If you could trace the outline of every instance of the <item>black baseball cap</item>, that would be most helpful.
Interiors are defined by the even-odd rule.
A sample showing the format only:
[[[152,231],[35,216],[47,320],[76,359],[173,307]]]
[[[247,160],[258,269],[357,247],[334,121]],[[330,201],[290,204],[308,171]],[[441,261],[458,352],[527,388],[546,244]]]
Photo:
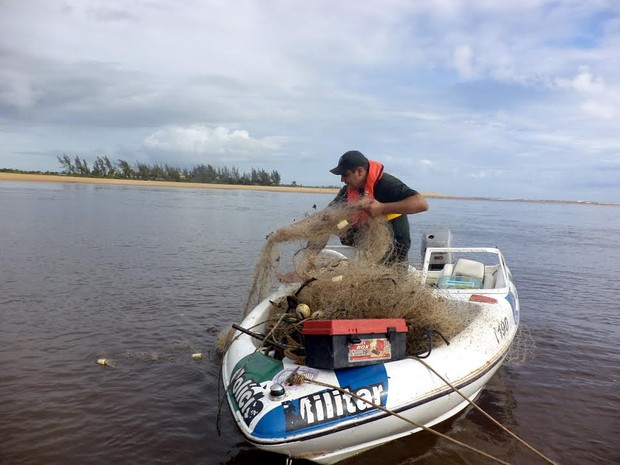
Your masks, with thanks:
[[[347,171],[359,167],[368,167],[368,159],[360,152],[356,150],[352,150],[345,153],[341,156],[336,167],[330,170],[330,172],[336,175],[343,175]]]

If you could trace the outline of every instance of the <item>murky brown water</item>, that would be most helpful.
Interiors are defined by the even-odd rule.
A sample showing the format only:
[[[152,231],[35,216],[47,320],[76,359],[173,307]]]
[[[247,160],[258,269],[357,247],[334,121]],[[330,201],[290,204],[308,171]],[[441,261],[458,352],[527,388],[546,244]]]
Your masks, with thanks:
[[[212,191],[1,182],[0,197],[0,463],[9,465],[98,464],[284,464],[284,458],[252,449],[238,432],[224,404],[220,413],[219,360],[214,351],[218,332],[239,318],[254,266],[267,233],[303,215],[314,204],[323,207],[330,196],[234,191]],[[414,235],[413,262],[417,259],[420,232],[435,226],[452,228],[456,245],[498,245],[506,256],[519,288],[523,322],[537,344],[534,356],[524,366],[503,366],[479,399],[479,405],[550,458],[562,464],[620,464],[620,392],[620,313],[618,309],[620,262],[620,208],[608,207],[431,200],[431,212],[411,218]],[[422,432],[349,460],[356,464],[484,464],[493,462]],[[442,432],[513,464],[544,463],[475,411],[470,409],[437,427]],[[101,367],[96,361],[106,356],[114,367]],[[191,359],[195,352],[205,353],[202,360]]]

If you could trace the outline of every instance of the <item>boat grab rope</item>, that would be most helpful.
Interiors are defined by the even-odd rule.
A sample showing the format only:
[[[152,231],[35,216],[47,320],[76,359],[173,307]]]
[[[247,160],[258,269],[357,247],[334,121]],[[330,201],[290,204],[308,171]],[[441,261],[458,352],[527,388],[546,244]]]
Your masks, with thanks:
[[[308,378],[302,374],[294,373],[288,378],[287,383],[294,384],[299,384],[306,382],[314,384],[331,389],[336,390],[343,394],[364,402],[375,408],[380,410],[390,415],[398,418],[416,427],[424,430],[441,438],[479,454],[498,463],[505,465],[510,465],[510,464],[481,450],[450,437],[433,429],[409,419],[391,410],[354,393],[335,385]]]
[[[468,402],[472,406],[490,420],[504,431],[530,450],[549,463],[555,465],[557,464],[517,435],[511,431],[463,394],[458,388],[451,383],[444,377],[426,362],[419,357],[407,357],[417,360],[436,375],[448,386],[455,392]]]

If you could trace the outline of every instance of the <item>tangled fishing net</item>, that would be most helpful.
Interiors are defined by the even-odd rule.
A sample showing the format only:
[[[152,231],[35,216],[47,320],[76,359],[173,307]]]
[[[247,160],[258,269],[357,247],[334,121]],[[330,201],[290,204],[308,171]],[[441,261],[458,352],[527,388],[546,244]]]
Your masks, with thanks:
[[[536,345],[529,329],[525,325],[521,324],[518,328],[506,357],[505,362],[506,366],[516,367],[524,365],[535,357],[535,349]]]
[[[461,311],[455,303],[435,294],[420,282],[419,275],[408,273],[406,267],[387,263],[393,244],[392,231],[385,218],[372,218],[364,216],[361,226],[355,226],[364,207],[363,201],[355,205],[334,205],[280,229],[268,236],[255,270],[254,278],[244,309],[244,316],[257,304],[267,298],[284,277],[300,284],[293,294],[274,301],[270,324],[271,339],[287,347],[284,355],[294,358],[304,353],[300,333],[304,318],[333,319],[404,318],[410,329],[407,339],[407,354],[419,354],[428,349],[429,343],[434,346],[442,344],[463,329],[475,316],[475,310]],[[344,260],[340,254],[321,251],[332,236],[343,237],[351,232],[352,227],[357,229],[353,255]],[[301,315],[296,311],[301,303],[308,307],[309,315]],[[298,243],[297,247],[289,248],[288,257],[284,246]],[[433,333],[444,337],[433,337]]]

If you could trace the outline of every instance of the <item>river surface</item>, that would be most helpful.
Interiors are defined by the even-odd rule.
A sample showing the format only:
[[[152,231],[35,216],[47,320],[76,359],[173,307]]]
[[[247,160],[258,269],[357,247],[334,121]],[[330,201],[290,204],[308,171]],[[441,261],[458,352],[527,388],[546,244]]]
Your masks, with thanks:
[[[226,406],[219,383],[220,358],[216,352],[217,334],[239,320],[261,249],[268,233],[328,204],[330,195],[78,184],[0,182],[0,465],[218,464],[285,464],[282,457],[255,450],[241,437]],[[419,262],[421,233],[437,227],[452,229],[455,246],[497,246],[502,250],[515,277],[521,301],[521,323],[531,336],[526,362],[504,365],[479,397],[478,405],[551,459],[562,464],[620,464],[620,207],[431,199],[428,213],[411,216],[412,238],[411,263]],[[487,464],[492,461],[427,433],[416,434],[359,456],[346,463],[397,465]],[[437,430],[511,463],[528,465],[544,462],[470,407],[452,419],[438,425]],[[97,365],[99,358],[108,358],[113,366]],[[205,354],[201,361],[191,358],[197,352]]]

